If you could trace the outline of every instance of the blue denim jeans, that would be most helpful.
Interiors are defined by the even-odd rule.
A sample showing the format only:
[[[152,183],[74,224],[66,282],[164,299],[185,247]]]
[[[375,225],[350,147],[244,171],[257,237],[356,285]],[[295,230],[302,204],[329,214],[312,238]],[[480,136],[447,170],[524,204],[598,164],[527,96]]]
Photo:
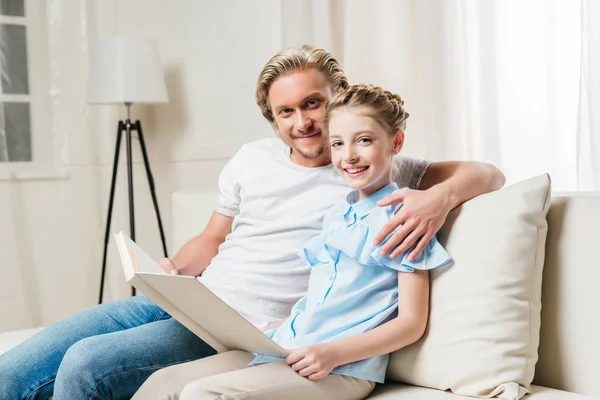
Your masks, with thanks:
[[[95,306],[50,326],[6,353],[0,356],[0,399],[46,399],[53,394],[55,400],[104,399],[129,399],[152,373],[161,368],[206,357],[216,353],[212,348],[144,296],[136,296],[131,298]]]

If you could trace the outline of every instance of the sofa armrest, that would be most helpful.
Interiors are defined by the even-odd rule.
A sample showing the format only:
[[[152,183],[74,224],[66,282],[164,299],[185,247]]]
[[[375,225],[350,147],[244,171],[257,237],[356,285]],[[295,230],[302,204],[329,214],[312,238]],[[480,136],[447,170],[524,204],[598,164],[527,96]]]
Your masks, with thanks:
[[[0,355],[6,352],[15,346],[26,340],[37,333],[43,329],[43,326],[38,328],[33,328],[0,333]]]

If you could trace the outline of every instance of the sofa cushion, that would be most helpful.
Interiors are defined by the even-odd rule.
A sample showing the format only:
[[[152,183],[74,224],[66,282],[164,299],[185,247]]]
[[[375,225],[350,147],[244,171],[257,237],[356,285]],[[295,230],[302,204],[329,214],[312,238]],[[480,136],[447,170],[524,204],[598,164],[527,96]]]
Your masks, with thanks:
[[[431,306],[428,328],[423,338],[416,343],[391,354],[387,378],[415,385],[440,389],[467,396],[519,399],[529,392],[537,359],[540,324],[542,270],[544,261],[544,248],[547,231],[546,215],[550,205],[550,179],[548,175],[541,175],[471,200],[452,212],[438,237],[455,261],[451,267],[431,271]]]

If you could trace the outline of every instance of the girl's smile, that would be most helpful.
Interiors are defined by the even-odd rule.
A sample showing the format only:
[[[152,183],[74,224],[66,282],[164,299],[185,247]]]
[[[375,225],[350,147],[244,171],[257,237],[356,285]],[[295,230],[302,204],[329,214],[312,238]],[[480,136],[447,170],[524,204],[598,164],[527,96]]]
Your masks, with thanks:
[[[366,166],[354,166],[356,167],[352,167],[344,168],[344,171],[350,175],[350,176],[355,177],[360,175],[364,172],[370,167]]]
[[[365,107],[342,107],[333,111],[329,126],[329,138],[332,162],[337,171],[349,185],[353,189],[358,190],[361,199],[369,196],[391,182],[393,156],[398,153],[399,149],[395,144],[395,137],[391,135],[374,119],[368,116]]]

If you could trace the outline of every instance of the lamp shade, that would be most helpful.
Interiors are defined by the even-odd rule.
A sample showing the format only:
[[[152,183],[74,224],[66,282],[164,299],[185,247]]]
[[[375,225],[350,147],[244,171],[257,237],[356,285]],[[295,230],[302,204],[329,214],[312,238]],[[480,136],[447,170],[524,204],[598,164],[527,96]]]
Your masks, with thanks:
[[[113,37],[98,41],[92,51],[87,92],[87,102],[92,103],[108,104],[119,103],[160,103],[168,101],[163,71],[154,40],[146,38]]]

